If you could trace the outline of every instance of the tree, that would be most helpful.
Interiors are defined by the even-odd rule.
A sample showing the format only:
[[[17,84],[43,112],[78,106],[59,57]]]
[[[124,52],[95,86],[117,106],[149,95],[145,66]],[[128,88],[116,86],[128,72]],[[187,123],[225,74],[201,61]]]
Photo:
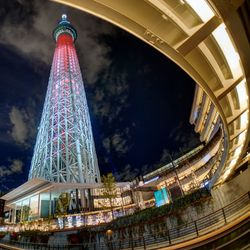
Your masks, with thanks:
[[[68,193],[66,192],[62,193],[61,193],[57,201],[56,208],[56,214],[58,215],[62,215],[67,214],[67,210],[69,205],[69,200],[70,198]]]
[[[108,199],[111,210],[112,215],[112,219],[114,219],[113,207],[114,209],[113,201],[117,196],[117,188],[115,180],[115,178],[112,173],[109,173],[105,176],[104,174],[102,177],[103,196],[103,197],[107,199]]]
[[[22,218],[22,221],[27,221],[29,217],[30,213],[30,207],[26,205],[25,204],[22,208],[22,216],[21,214]]]

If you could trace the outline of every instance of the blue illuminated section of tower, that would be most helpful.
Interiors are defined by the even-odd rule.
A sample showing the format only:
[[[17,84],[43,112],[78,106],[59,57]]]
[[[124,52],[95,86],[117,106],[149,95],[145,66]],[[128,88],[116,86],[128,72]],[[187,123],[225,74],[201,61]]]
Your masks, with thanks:
[[[67,19],[65,13],[53,33],[56,44],[44,106],[31,165],[29,179],[40,178],[54,182],[71,183],[95,183],[100,182],[100,176],[89,114],[83,82],[78,60],[74,43],[77,37],[77,32]]]

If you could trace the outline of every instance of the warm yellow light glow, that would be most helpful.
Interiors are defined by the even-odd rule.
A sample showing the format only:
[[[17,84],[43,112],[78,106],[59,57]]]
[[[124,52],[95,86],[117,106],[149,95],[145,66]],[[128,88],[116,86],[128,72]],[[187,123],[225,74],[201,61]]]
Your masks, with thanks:
[[[227,169],[229,170],[226,170],[224,175],[226,175],[230,174],[231,170],[232,169]]]
[[[160,0],[148,0],[148,1],[159,9],[164,13],[168,15],[170,12],[170,11],[167,7],[166,3],[164,1]],[[166,15],[165,18],[163,15],[163,18],[167,20],[167,19]]]
[[[168,5],[164,0],[146,0],[149,2],[157,8],[162,12],[165,13],[162,16],[163,19],[166,20],[170,19],[171,20],[177,24],[181,29],[188,33],[187,27],[186,26],[174,13]],[[182,4],[181,1],[180,3]]]
[[[234,153],[234,157],[239,157],[239,156],[241,153],[241,151],[243,147],[243,145],[240,146],[236,149]]]
[[[243,79],[236,87],[237,92],[239,101],[240,103],[240,108],[246,108],[248,105],[248,95],[246,85],[246,79]]]
[[[223,176],[224,181],[225,180],[233,169],[234,168],[236,163],[239,158],[240,154],[241,154],[242,150],[244,144],[243,144],[246,138],[246,131],[245,131],[241,133],[238,138],[238,145],[240,145],[235,151],[233,157],[235,157],[236,158],[232,159],[228,166],[227,165],[226,170]],[[243,113],[240,118],[241,120],[241,127],[244,126],[246,126],[248,122],[248,111],[247,111]]]
[[[226,170],[223,175],[223,180],[225,180],[229,175],[233,169],[238,159],[239,158],[236,158],[232,159],[228,166],[227,165]]]
[[[202,0],[185,0],[198,15],[204,23],[211,19],[214,15],[214,13],[211,8],[207,2],[208,1]]]
[[[224,23],[223,23],[217,27],[212,33],[215,39],[223,53],[225,57],[230,68],[232,74],[234,78],[237,78],[243,74],[242,71],[240,64],[240,60],[239,55],[236,51],[228,33],[226,29],[226,27]]]
[[[240,117],[240,125],[241,129],[246,129],[247,128],[248,120],[248,111],[245,111]]]
[[[239,142],[239,144],[244,142],[246,137],[246,131],[242,132],[239,136],[238,144]]]
[[[237,161],[237,159],[232,159],[228,167],[228,170],[226,171],[230,170],[230,172],[232,168],[233,168]]]
[[[224,181],[229,175],[231,173],[231,169],[230,169],[226,170],[226,171],[223,176]]]

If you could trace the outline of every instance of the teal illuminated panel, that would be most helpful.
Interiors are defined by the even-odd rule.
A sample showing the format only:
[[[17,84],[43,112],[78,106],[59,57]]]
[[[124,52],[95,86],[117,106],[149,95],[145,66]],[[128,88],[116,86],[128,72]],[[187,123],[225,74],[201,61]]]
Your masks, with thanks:
[[[169,203],[169,198],[166,188],[162,188],[164,189],[161,189],[157,191],[154,192],[155,202],[157,207],[161,206],[165,204]]]

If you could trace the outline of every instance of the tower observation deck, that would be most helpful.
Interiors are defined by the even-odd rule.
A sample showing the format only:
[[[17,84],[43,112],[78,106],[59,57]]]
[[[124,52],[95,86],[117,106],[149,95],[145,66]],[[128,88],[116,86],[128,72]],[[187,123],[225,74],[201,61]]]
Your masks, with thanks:
[[[29,179],[40,178],[54,182],[71,183],[93,183],[100,182],[100,176],[93,137],[86,97],[81,73],[74,43],[77,37],[77,32],[67,19],[65,13],[53,33],[56,44],[44,106],[31,165]]]

